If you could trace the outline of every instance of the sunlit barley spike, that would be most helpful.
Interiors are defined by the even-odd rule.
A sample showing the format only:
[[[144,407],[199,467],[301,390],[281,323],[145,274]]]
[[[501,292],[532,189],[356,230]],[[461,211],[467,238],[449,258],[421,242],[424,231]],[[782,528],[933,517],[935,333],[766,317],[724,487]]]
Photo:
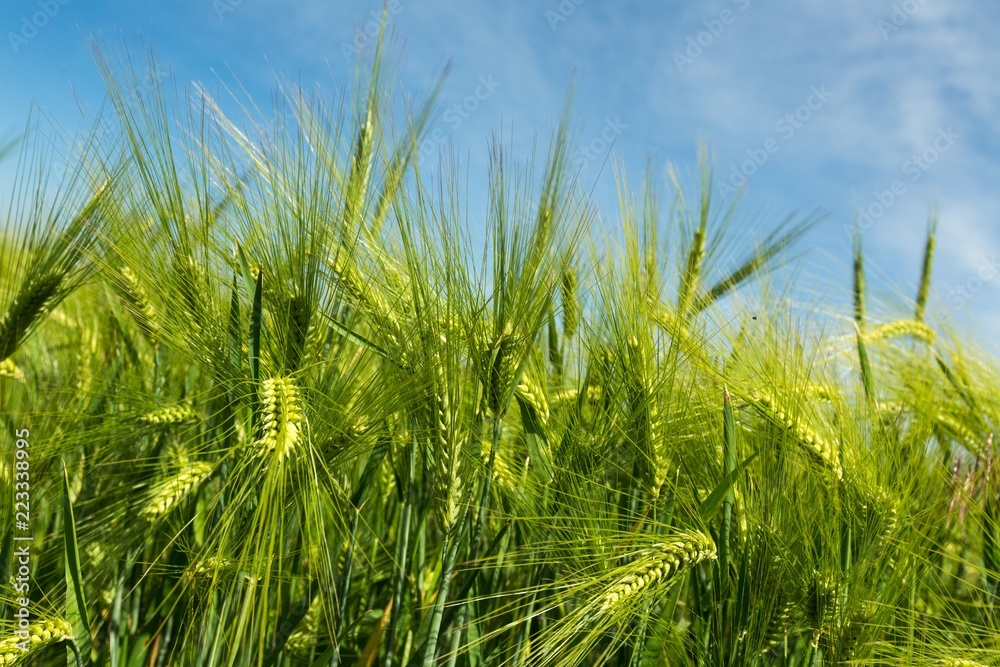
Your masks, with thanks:
[[[808,383],[803,389],[803,394],[811,398],[826,401],[832,401],[837,395],[836,390],[828,385],[817,383]]]
[[[702,227],[695,231],[691,248],[688,256],[684,274],[680,286],[681,290],[678,302],[677,313],[681,320],[680,324],[682,329],[685,327],[699,285],[706,248],[706,230]]]
[[[154,341],[158,339],[160,330],[158,314],[152,305],[145,290],[139,282],[133,271],[127,266],[123,266],[120,271],[123,279],[121,283],[124,294],[132,306],[131,314],[137,326],[142,330]]]
[[[800,446],[823,466],[836,474],[838,478],[842,478],[843,472],[834,446],[814,429],[802,420],[791,415],[786,412],[772,394],[765,390],[759,390],[751,397],[751,403],[762,413],[779,427],[789,432]]]
[[[717,556],[716,545],[708,535],[693,531],[683,531],[674,535],[669,542],[655,544],[639,553],[633,562],[629,564],[630,571],[624,574],[611,584],[601,597],[600,613],[608,613],[627,603],[637,594],[660,584],[675,580],[692,566],[706,560],[714,560]]]
[[[194,409],[186,405],[174,405],[161,408],[145,414],[139,417],[140,422],[156,425],[169,425],[187,423],[197,421],[198,415]]]
[[[273,378],[265,379],[262,383],[261,401],[262,405],[261,415],[260,436],[257,442],[257,453],[261,456],[272,456],[280,462],[297,450],[302,443],[303,437],[304,418],[298,388],[289,377],[278,376]]]
[[[154,486],[149,495],[146,506],[140,511],[140,517],[148,521],[156,520],[170,513],[187,495],[203,483],[212,473],[212,465],[206,462],[190,462],[175,474],[163,480]]]
[[[439,366],[438,381],[434,396],[434,405],[439,452],[437,454],[440,490],[445,506],[443,520],[446,532],[450,532],[458,522],[462,495],[464,491],[464,483],[460,475],[460,458],[462,446],[461,440],[454,437],[452,426],[453,414],[443,372]]]
[[[523,372],[516,390],[518,395],[527,403],[533,407],[543,425],[547,424],[550,414],[550,408],[543,387],[534,381],[532,377],[526,372]]]
[[[514,345],[514,336],[506,329],[493,348],[494,353],[491,360],[489,371],[489,383],[488,392],[489,406],[494,415],[499,415],[502,400],[507,396],[508,387],[513,379],[513,365],[511,361],[511,355]]]
[[[972,660],[964,658],[946,658],[941,660],[937,664],[941,667],[988,667],[985,664]]]
[[[60,618],[51,618],[30,623],[27,628],[28,636],[26,640],[19,635],[11,634],[0,642],[0,663],[7,665],[22,663],[30,657],[36,654],[49,645],[65,640],[74,638],[71,625],[66,621]]]
[[[183,306],[187,309],[189,317],[197,321],[202,315],[202,304],[206,273],[204,267],[199,264],[188,253],[178,257],[174,267],[178,278],[177,286],[184,300]]]
[[[563,404],[575,401],[579,395],[579,389],[574,388],[555,393],[550,397],[550,408],[555,408]]]
[[[561,284],[561,296],[563,311],[563,334],[567,339],[571,339],[575,336],[579,323],[580,314],[577,293],[577,276],[574,269],[570,268],[563,273]]]
[[[58,273],[48,273],[23,284],[8,309],[0,319],[0,360],[6,359],[17,350],[27,333],[47,312],[50,304],[58,292],[63,280],[63,275]]]
[[[975,433],[951,415],[941,412],[934,416],[934,424],[949,436],[975,454],[981,454],[984,448],[984,444],[982,438],[978,437]]]
[[[934,330],[922,322],[914,320],[900,320],[892,323],[885,324],[870,330],[864,334],[864,339],[867,344],[909,336],[928,344],[932,344],[937,336]]]
[[[24,375],[20,368],[10,359],[0,360],[0,377],[5,377],[20,382],[24,382]]]
[[[854,320],[860,330],[864,331],[865,309],[865,287],[864,262],[860,227],[855,227],[853,239],[853,288]]]

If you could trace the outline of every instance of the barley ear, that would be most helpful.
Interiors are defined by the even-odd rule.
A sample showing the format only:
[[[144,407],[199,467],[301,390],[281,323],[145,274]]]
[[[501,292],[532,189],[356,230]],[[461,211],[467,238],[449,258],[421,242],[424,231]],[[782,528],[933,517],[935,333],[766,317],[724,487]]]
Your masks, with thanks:
[[[21,286],[17,294],[7,310],[0,318],[0,360],[7,359],[15,352],[30,332],[47,313],[51,304],[58,296],[64,276],[59,273],[48,273],[26,280]]]
[[[639,594],[645,592],[658,585],[676,582],[679,577],[701,561],[717,559],[716,546],[709,536],[695,531],[681,531],[670,538],[668,542],[658,543],[641,551],[628,566],[629,571],[616,578],[614,582],[607,588],[601,597],[600,614],[613,613],[619,609],[629,606]]]
[[[277,377],[264,380],[262,384],[261,405],[261,420],[260,437],[257,442],[257,455],[273,455],[280,462],[297,450],[303,441],[303,426],[304,418],[298,388],[289,377]]]
[[[12,665],[36,654],[49,645],[73,639],[72,628],[68,622],[60,618],[50,618],[32,623],[27,627],[28,637],[27,641],[16,634],[12,634],[0,641],[0,662],[5,665]]]
[[[855,225],[853,240],[853,289],[854,319],[858,328],[864,330],[865,308],[865,281],[861,230]]]
[[[933,260],[936,242],[937,212],[932,210],[928,225],[928,232],[924,252],[919,285],[916,300],[914,319],[923,323],[928,298],[931,279]]]
[[[140,518],[150,522],[158,520],[170,513],[191,492],[203,483],[212,474],[212,466],[206,462],[190,462],[178,472],[155,485],[148,496],[146,504],[139,513]]]

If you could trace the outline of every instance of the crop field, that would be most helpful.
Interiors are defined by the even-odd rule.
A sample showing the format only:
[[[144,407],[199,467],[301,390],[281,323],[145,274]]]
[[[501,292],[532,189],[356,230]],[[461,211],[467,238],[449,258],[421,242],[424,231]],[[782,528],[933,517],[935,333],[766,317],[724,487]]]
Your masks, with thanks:
[[[141,53],[98,53],[109,105],[57,155],[71,166],[56,175],[52,137],[36,131],[2,150],[18,172],[0,242],[0,665],[351,665],[362,667],[869,665],[1000,666],[1000,467],[993,469],[1000,410],[1000,365],[939,309],[932,278],[937,224],[931,215],[923,255],[911,258],[918,290],[888,303],[873,298],[860,230],[841,282],[819,296],[796,284],[796,257],[822,216],[789,214],[756,238],[745,227],[740,198],[720,200],[708,149],[695,169],[635,180],[616,169],[620,207],[598,212],[574,171],[570,112],[525,164],[501,139],[493,140],[488,173],[465,173],[453,160],[418,155],[435,97],[401,111],[392,103],[393,72],[380,43],[350,88],[329,99],[286,85],[266,110],[143,78],[156,59]],[[483,210],[469,206],[467,182],[486,184]]]

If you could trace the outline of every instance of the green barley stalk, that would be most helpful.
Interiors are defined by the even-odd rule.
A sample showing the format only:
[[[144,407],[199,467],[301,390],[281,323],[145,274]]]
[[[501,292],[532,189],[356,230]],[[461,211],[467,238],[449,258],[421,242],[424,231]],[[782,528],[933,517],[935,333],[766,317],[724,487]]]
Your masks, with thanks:
[[[720,533],[719,554],[719,568],[721,580],[721,594],[724,601],[727,596],[729,585],[729,560],[730,536],[735,498],[735,483],[731,484],[723,502],[723,515]],[[735,435],[735,423],[729,390],[724,388],[723,435],[724,466],[723,470],[724,478],[728,479],[734,473],[736,466]]]

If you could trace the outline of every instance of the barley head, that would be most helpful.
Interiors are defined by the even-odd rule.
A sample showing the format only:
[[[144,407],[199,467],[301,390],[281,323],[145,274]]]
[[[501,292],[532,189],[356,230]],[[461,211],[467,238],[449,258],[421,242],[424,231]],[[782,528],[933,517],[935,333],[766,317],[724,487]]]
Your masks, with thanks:
[[[658,585],[674,581],[691,567],[705,560],[713,560],[717,557],[716,546],[708,535],[694,531],[683,531],[673,536],[668,542],[657,543],[641,551],[630,565],[631,571],[618,579],[608,587],[602,597],[601,613],[612,611],[617,607],[626,603],[639,593]]]
[[[15,364],[13,360],[8,358],[6,359],[0,360],[0,377],[7,377],[19,382],[24,382],[24,375],[20,368]]]
[[[152,521],[162,518],[172,511],[188,494],[202,484],[212,474],[212,465],[206,462],[197,461],[189,462],[175,474],[158,483],[152,489],[146,505],[140,512],[140,517],[148,521]]]
[[[262,382],[262,411],[261,434],[257,443],[258,455],[274,455],[280,462],[295,451],[302,442],[304,418],[298,388],[289,377],[278,377],[267,379]]]
[[[14,633],[0,642],[0,661],[6,665],[16,664],[28,658],[47,646],[65,640],[73,638],[72,628],[68,622],[60,618],[43,619],[30,624],[27,629],[27,639]]]
[[[15,352],[33,326],[46,314],[52,302],[59,292],[64,276],[58,273],[48,273],[24,283],[6,312],[0,318],[0,360],[6,359]]]
[[[139,421],[145,423],[155,425],[172,425],[193,422],[197,420],[198,416],[194,409],[186,405],[173,405],[154,410],[139,417]]]
[[[842,478],[843,472],[834,446],[803,420],[793,416],[787,412],[773,394],[766,390],[758,390],[751,399],[751,403],[763,414],[778,426],[793,436],[803,449],[815,459],[824,467],[832,471],[838,478]]]
[[[159,336],[160,327],[158,314],[149,299],[147,293],[140,283],[132,270],[127,266],[123,266],[120,271],[122,277],[121,286],[123,292],[131,307],[130,313],[136,325],[148,335],[151,341],[155,341]]]
[[[545,425],[548,421],[550,414],[549,404],[542,386],[535,382],[531,376],[525,371],[521,376],[519,383],[516,388],[516,393],[529,405],[534,409],[542,424]]]
[[[563,311],[563,334],[567,339],[571,339],[575,336],[579,323],[579,305],[577,297],[577,276],[575,271],[571,268],[563,273],[561,284],[561,296]]]

